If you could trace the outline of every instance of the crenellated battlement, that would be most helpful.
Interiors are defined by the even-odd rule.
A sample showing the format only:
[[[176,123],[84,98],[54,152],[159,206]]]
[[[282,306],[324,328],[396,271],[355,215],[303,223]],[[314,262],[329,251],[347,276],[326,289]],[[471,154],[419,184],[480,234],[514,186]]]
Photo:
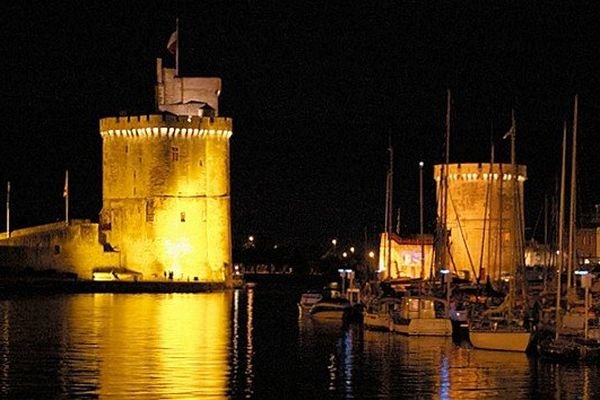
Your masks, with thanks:
[[[460,163],[456,164],[450,164],[446,165],[448,180],[457,180],[474,181],[478,180],[489,181],[496,181],[498,180],[509,181],[513,179],[514,172],[512,164],[498,163],[469,163],[463,164]],[[527,179],[526,165],[516,165],[516,171],[517,179],[520,183]],[[441,176],[443,164],[434,165],[434,179],[439,182]]]
[[[232,134],[232,119],[223,117],[180,116],[169,114],[151,114],[147,115],[143,115],[120,117],[111,117],[100,119],[100,134],[103,138],[120,137],[200,137],[213,136],[220,139],[229,139]]]

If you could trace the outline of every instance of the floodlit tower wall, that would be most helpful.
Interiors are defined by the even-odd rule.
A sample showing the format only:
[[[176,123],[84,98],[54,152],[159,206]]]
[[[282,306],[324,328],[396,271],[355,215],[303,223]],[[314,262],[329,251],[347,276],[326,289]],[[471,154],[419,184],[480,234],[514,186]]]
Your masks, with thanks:
[[[156,60],[156,105],[160,114],[101,119],[100,132],[103,142],[103,206],[101,214],[101,238],[108,250],[119,252],[121,266],[140,272],[145,279],[165,279],[210,282],[222,282],[231,286],[231,268],[232,264],[230,200],[229,139],[232,134],[232,119],[218,116],[218,99],[221,89],[221,79],[211,77],[179,77],[174,68],[163,68],[161,59]]]
[[[488,276],[493,280],[509,273],[518,261],[523,239],[522,234],[524,215],[524,183],[527,178],[526,166],[506,164],[476,164],[447,164],[448,189],[446,226],[450,232],[448,269],[472,280],[481,273],[482,281]],[[443,204],[441,188],[443,165],[435,165],[434,170],[434,178],[436,182],[438,203],[438,215],[443,215],[441,208]]]
[[[145,279],[162,279],[171,272],[174,280],[197,280],[205,282],[228,282],[231,262],[230,190],[229,175],[229,139],[232,133],[232,119],[226,118],[188,117],[162,114],[121,118],[105,118],[100,121],[100,132],[103,142],[103,207],[101,215],[101,228],[106,245],[120,252],[122,266],[143,273]]]

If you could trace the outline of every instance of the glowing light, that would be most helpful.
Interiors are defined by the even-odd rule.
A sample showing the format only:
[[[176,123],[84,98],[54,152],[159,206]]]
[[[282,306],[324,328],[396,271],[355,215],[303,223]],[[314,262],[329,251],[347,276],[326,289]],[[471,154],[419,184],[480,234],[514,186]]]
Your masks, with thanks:
[[[353,253],[355,252],[355,248],[354,247],[350,247],[350,252]]]
[[[172,241],[168,239],[164,241],[165,252],[168,258],[171,262],[170,269],[175,277],[179,277],[182,273],[182,260],[188,255],[192,253],[192,247],[188,241],[188,240],[184,238],[178,241]]]
[[[343,252],[342,255],[345,259],[348,255],[347,252]]]
[[[374,258],[375,257],[375,253],[372,251],[371,250],[368,254],[368,255],[370,258]]]
[[[422,168],[424,167],[424,162],[422,161],[419,162],[419,167]]]
[[[441,268],[440,273],[444,274],[448,274],[451,272],[447,269],[442,269]]]
[[[331,245],[335,245],[333,246],[337,245],[337,240],[336,239],[332,239],[331,243],[333,244]]]
[[[254,235],[253,237],[252,235],[248,237],[248,240],[251,242],[255,241],[254,240]]]
[[[582,275],[580,276],[588,275],[589,272],[586,270],[578,270],[574,272],[577,275]]]

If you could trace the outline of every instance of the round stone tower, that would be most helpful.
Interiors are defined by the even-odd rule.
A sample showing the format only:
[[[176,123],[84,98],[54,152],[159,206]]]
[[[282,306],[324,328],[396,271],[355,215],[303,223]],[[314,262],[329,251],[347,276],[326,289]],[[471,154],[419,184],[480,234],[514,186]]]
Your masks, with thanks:
[[[177,77],[174,69],[163,68],[160,58],[157,63],[157,114],[106,118],[100,120],[100,132],[103,144],[103,207],[101,213],[101,232],[106,251],[120,252],[120,266],[143,273],[144,280],[165,279],[178,281],[224,282],[230,284],[231,264],[231,233],[229,165],[229,139],[232,134],[232,119],[218,116],[218,99],[221,83],[219,78]]]
[[[474,281],[478,275],[483,282],[488,275],[492,280],[504,277],[512,271],[522,254],[523,241],[524,201],[524,183],[526,179],[526,167],[522,165],[500,164],[452,164],[448,165],[435,165],[434,170],[434,178],[436,182],[438,203],[438,215],[443,216],[444,202],[446,206],[446,229],[448,233],[448,251],[444,267]],[[447,176],[447,194],[444,195],[442,180],[443,175]]]

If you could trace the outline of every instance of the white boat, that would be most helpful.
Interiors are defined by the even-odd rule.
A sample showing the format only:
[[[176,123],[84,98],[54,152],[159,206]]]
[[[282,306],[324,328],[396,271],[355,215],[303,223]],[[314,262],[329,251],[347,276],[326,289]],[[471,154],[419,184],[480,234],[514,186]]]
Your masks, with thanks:
[[[394,313],[393,318],[393,331],[406,335],[431,336],[452,336],[452,325],[447,313],[447,306],[445,301],[434,297],[422,296],[407,296],[402,298],[399,311]]]
[[[530,344],[532,336],[531,332],[524,327],[517,324],[509,324],[506,319],[492,320],[494,319],[486,319],[476,323],[472,323],[469,327],[469,339],[474,348],[489,350],[521,352],[526,352]]]
[[[352,305],[347,299],[340,297],[334,298],[324,298],[317,302],[310,308],[309,313],[312,317],[316,319],[337,320],[341,321],[352,312]]]
[[[393,314],[399,311],[402,303],[402,299],[393,297],[383,297],[379,298],[375,298],[368,304],[363,313],[363,323],[366,329],[392,331],[393,329]]]
[[[301,311],[305,312],[309,311],[312,306],[323,298],[322,293],[314,291],[310,291],[302,294],[298,305]]]

